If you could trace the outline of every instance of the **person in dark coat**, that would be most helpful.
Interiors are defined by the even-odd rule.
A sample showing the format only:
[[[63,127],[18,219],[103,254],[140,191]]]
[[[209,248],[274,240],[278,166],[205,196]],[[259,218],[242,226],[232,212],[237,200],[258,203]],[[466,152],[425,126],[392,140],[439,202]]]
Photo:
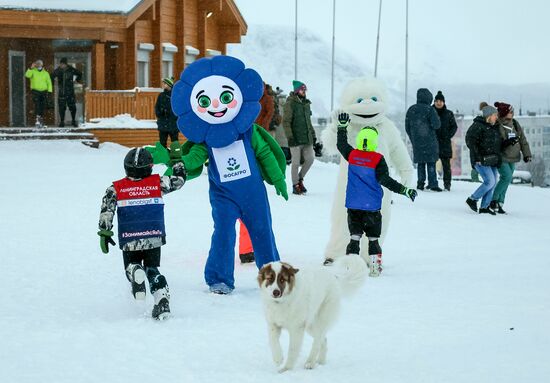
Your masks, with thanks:
[[[303,183],[304,178],[314,162],[315,155],[314,150],[314,145],[317,141],[314,129],[311,120],[311,102],[306,96],[307,86],[303,83],[294,79],[293,84],[294,91],[290,93],[285,103],[283,117],[283,125],[290,149],[292,161],[291,173],[293,188],[293,194],[301,195],[308,192]],[[301,164],[302,157],[304,162]]]
[[[440,129],[436,131],[439,145],[439,159],[441,160],[443,171],[444,190],[450,191],[451,185],[451,165],[450,161],[453,155],[451,139],[456,134],[457,128],[457,124],[453,112],[446,107],[445,98],[440,90],[435,96],[434,107],[439,117],[441,124]]]
[[[482,108],[482,116],[477,116],[467,132],[466,137],[466,143],[470,151],[470,160],[473,168],[475,168],[483,180],[483,183],[478,188],[466,201],[467,205],[474,211],[478,212],[477,203],[481,199],[481,204],[479,209],[479,213],[487,213],[493,215],[497,215],[490,207],[498,176],[498,169],[502,164],[501,151],[503,142],[500,131],[500,126],[497,122],[498,117],[496,108],[489,105]]]
[[[179,130],[177,126],[177,116],[173,113],[171,103],[171,96],[174,80],[172,77],[163,79],[163,92],[159,94],[155,106],[155,112],[157,119],[157,125],[159,132],[159,142],[166,148],[169,135],[171,142],[178,141]]]
[[[82,74],[79,70],[68,64],[67,57],[61,58],[59,67],[54,70],[51,77],[53,83],[57,78],[58,93],[58,108],[60,119],[59,127],[65,127],[65,117],[66,109],[68,108],[71,114],[72,120],[72,126],[76,127],[79,125],[76,121],[76,100],[74,90],[74,82],[82,83]]]
[[[433,96],[429,90],[425,88],[420,88],[417,92],[417,103],[409,108],[406,115],[406,122],[405,124],[406,132],[410,139],[413,149],[414,162],[418,164],[418,174],[417,189],[424,190],[426,175],[426,167],[428,175],[428,189],[434,191],[441,192],[442,190],[438,185],[436,170],[435,165],[439,157],[439,145],[436,131],[439,129],[441,124],[437,113],[431,106]]]

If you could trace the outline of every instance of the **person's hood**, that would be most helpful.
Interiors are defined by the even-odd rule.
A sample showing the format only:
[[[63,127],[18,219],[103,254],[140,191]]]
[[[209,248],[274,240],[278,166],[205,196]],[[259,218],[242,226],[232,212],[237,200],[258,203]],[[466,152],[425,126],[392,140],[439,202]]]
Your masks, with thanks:
[[[433,96],[431,92],[426,88],[419,88],[417,92],[417,104],[422,104],[431,105],[431,104],[433,100]]]

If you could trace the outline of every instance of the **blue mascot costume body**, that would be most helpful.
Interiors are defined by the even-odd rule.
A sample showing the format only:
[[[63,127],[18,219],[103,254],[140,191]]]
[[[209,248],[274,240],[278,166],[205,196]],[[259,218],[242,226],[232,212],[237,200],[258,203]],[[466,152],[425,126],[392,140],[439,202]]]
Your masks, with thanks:
[[[257,72],[244,66],[240,60],[227,56],[217,56],[212,58],[203,58],[188,66],[181,74],[181,78],[174,86],[172,94],[172,107],[178,118],[178,126],[189,142],[183,159],[187,169],[195,169],[208,160],[209,191],[214,227],[209,255],[205,268],[205,279],[212,292],[226,294],[234,290],[234,253],[236,237],[235,224],[239,217],[248,228],[254,248],[256,263],[259,268],[265,264],[279,259],[272,227],[271,213],[264,179],[275,186],[277,193],[288,199],[284,175],[284,154],[272,138],[260,127],[253,123],[261,109],[259,101],[263,93],[263,81]]]

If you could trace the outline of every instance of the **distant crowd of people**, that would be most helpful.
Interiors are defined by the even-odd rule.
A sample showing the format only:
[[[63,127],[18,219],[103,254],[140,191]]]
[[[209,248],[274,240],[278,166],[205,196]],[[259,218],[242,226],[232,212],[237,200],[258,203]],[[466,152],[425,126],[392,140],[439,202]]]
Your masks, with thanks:
[[[483,214],[506,214],[503,208],[508,187],[511,183],[516,163],[523,159],[526,163],[531,161],[532,155],[525,135],[518,121],[514,119],[514,109],[512,105],[502,102],[495,102],[493,107],[482,101],[480,105],[480,115],[475,118],[466,135],[466,143],[469,149],[472,168],[483,180],[482,184],[467,198],[466,203],[473,211]],[[436,94],[434,104],[432,94],[427,88],[422,88],[417,91],[417,103],[409,108],[406,115],[405,129],[413,147],[413,160],[417,165],[418,176],[417,189],[424,190],[427,177],[427,189],[437,192],[443,191],[438,184],[436,169],[437,160],[441,160],[443,171],[443,185],[445,190],[451,191],[451,169],[452,147],[451,140],[458,130],[453,112],[446,107],[445,98],[441,90]]]

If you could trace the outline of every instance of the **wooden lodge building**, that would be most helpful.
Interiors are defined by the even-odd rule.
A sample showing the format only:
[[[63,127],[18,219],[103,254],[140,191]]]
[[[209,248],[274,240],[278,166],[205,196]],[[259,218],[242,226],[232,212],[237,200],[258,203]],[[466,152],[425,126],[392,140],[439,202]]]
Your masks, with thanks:
[[[242,35],[246,35],[247,25],[233,0],[95,0],[91,2],[68,0],[37,1],[29,0],[5,0],[0,8],[0,127],[21,127],[34,125],[33,108],[29,82],[24,76],[25,71],[37,59],[43,60],[45,69],[51,74],[62,57],[67,57],[69,62],[83,73],[83,85],[75,87],[79,117],[110,117],[120,113],[135,113],[137,118],[154,118],[153,104],[159,90],[150,91],[150,100],[136,102],[136,91],[120,92],[136,88],[159,88],[163,77],[173,76],[177,79],[185,66],[200,57],[225,54],[227,43],[239,43]],[[58,124],[57,110],[50,110],[46,115],[46,122],[50,125]]]

